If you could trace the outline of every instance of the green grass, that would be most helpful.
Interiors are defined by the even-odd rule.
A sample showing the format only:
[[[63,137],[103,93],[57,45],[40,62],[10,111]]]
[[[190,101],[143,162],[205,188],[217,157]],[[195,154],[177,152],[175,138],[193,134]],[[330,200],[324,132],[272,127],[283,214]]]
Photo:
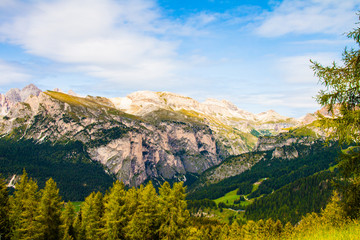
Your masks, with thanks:
[[[103,106],[99,104],[94,101],[95,100],[80,97],[72,96],[64,93],[52,91],[45,91],[47,92],[43,92],[47,95],[62,102],[68,103],[69,105],[82,106],[93,108],[99,108]]]
[[[330,167],[329,168],[328,170],[332,172],[334,172],[335,169],[339,167],[338,165],[340,164],[335,164],[337,165],[334,165]]]
[[[225,203],[226,204],[233,204],[235,199],[236,200],[240,198],[239,194],[238,196],[237,194],[237,190],[238,189],[234,190],[225,194],[224,196],[214,200],[216,203],[217,204],[221,202]]]
[[[219,209],[213,210],[215,209],[210,209],[207,211],[205,211],[207,215],[208,216],[214,218],[222,223],[224,223],[229,224],[230,220],[230,219],[243,218],[244,214],[244,212],[239,212],[224,208],[222,211]]]
[[[221,202],[225,203],[227,205],[234,205],[234,201],[239,199],[241,195],[237,195],[238,188],[234,190],[227,193],[223,196],[219,198],[214,200],[217,205]],[[264,181],[266,180],[266,178],[262,178],[264,179],[261,179],[256,183],[253,184],[253,188],[251,193],[250,194],[258,189],[259,185]],[[235,204],[236,206],[240,206],[245,207],[252,203],[253,202],[253,198],[252,200],[244,201],[240,202],[239,204]],[[245,198],[247,197],[246,195]]]
[[[240,195],[237,195],[237,191],[238,189],[231,191],[224,195],[224,196],[214,200],[216,204],[219,204],[221,202],[225,203],[227,205],[234,205],[234,201],[239,199],[240,197]],[[238,204],[235,204],[235,206],[238,206],[245,207],[253,202],[252,201],[252,200],[248,201],[243,201]]]
[[[339,228],[326,228],[320,229],[315,232],[300,234],[297,235],[293,238],[291,239],[298,240],[302,239],[321,240],[351,240],[360,239],[360,227],[359,223],[355,222],[344,226],[345,227]]]
[[[80,210],[80,208],[83,202],[79,201],[81,202],[70,202],[73,204],[75,211],[75,212],[79,212]]]
[[[257,190],[258,189],[260,184],[268,178],[264,178],[262,179],[261,179],[257,182],[253,184],[253,188],[251,193]]]

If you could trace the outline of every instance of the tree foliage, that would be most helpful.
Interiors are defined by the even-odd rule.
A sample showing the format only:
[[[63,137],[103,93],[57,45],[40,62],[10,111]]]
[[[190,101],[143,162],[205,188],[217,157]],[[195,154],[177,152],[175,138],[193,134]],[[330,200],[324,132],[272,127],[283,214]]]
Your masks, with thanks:
[[[10,201],[11,205],[10,212],[10,219],[12,227],[11,239],[41,239],[40,225],[37,219],[39,215],[38,209],[40,197],[38,190],[38,187],[35,181],[28,177],[25,169],[23,173],[19,182],[15,185],[16,189],[13,196]]]
[[[0,239],[9,239],[10,229],[9,212],[10,208],[9,197],[5,180],[2,178],[0,178]]]
[[[325,90],[321,90],[317,96],[317,100],[321,105],[326,107],[331,114],[331,117],[325,116],[319,114],[321,126],[326,130],[329,139],[335,139],[343,143],[351,144],[351,147],[344,151],[340,159],[339,166],[345,180],[340,185],[340,192],[343,197],[344,208],[349,216],[356,218],[360,216],[360,199],[359,195],[360,191],[360,134],[359,130],[360,122],[360,34],[360,28],[358,27],[348,33],[347,37],[353,39],[356,44],[357,48],[344,49],[341,66],[335,62],[330,66],[324,66],[312,60],[315,75],[319,78],[319,82],[325,87]]]
[[[52,240],[56,240],[60,238],[60,231],[61,219],[60,219],[63,203],[59,194],[59,190],[56,184],[51,177],[46,183],[45,188],[41,192],[41,198],[39,204],[38,210],[39,214],[36,220],[39,222],[41,232],[43,239]]]
[[[176,183],[172,187],[166,182],[161,186],[157,194],[151,182],[137,189],[133,188],[128,190],[124,189],[124,185],[118,181],[114,183],[104,196],[99,192],[90,194],[77,213],[70,201],[63,206],[55,183],[52,179],[48,180],[44,189],[38,191],[37,184],[24,172],[8,205],[10,222],[10,239],[36,239],[40,240],[49,239],[75,240],[80,239],[123,239],[127,240],[138,239],[187,239],[191,240],[216,239],[232,240],[237,239],[301,239],[309,236],[320,229],[327,230],[336,228],[341,229],[348,223],[358,225],[347,218],[344,211],[341,207],[338,194],[335,193],[331,201],[324,210],[319,213],[313,213],[303,217],[295,227],[289,223],[284,225],[280,220],[262,219],[255,221],[242,222],[236,219],[230,224],[225,224],[211,218],[190,216],[187,210],[187,203],[185,199],[185,188],[182,183]],[[9,239],[4,234],[0,239]],[[4,182],[3,178],[0,182]]]

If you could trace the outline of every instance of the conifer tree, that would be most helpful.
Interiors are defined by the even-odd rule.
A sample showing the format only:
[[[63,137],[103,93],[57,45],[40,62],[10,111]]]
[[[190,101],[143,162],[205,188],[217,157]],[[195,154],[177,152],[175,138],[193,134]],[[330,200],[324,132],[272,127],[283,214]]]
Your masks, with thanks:
[[[323,224],[326,224],[335,227],[340,227],[347,223],[348,218],[347,220],[346,214],[343,208],[341,207],[339,195],[335,190],[330,201],[327,205],[325,209],[321,211],[322,221]]]
[[[317,100],[322,106],[326,106],[332,114],[332,117],[325,117],[320,115],[321,119],[320,124],[329,134],[328,138],[338,140],[342,143],[352,144],[353,146],[343,152],[339,166],[343,175],[342,178],[346,181],[342,181],[339,189],[342,196],[344,209],[351,218],[355,218],[360,217],[360,132],[359,132],[360,118],[360,27],[357,27],[346,36],[353,39],[357,45],[358,49],[345,49],[343,53],[342,65],[339,65],[334,62],[331,66],[323,66],[319,63],[312,61],[313,65],[312,67],[321,84],[325,86],[326,89],[319,92]]]
[[[132,217],[126,228],[126,237],[129,239],[136,239],[140,240],[145,239],[158,239],[158,231],[160,223],[159,219],[158,208],[158,197],[156,192],[150,180],[146,187],[141,186],[138,191],[139,191],[139,200],[137,208]]]
[[[101,230],[103,226],[102,222],[102,218],[104,210],[103,201],[103,197],[102,193],[98,192],[96,193],[92,192],[85,200],[82,206],[82,212],[81,231],[83,231],[85,235],[85,239],[86,239],[90,240],[101,239]]]
[[[61,217],[60,218],[62,223],[61,228],[61,235],[63,240],[71,240],[75,238],[74,222],[75,220],[75,210],[73,205],[70,201],[66,203],[65,208],[61,213]]]
[[[237,221],[233,221],[233,222],[230,227],[228,237],[228,239],[239,239],[241,236],[241,228],[238,223]]]
[[[106,196],[105,199],[103,221],[104,222],[103,235],[104,239],[112,240],[119,239],[124,239],[124,232],[123,230],[126,225],[126,217],[125,213],[126,211],[125,200],[126,192],[124,188],[124,184],[116,181],[110,191]]]
[[[282,233],[282,237],[285,239],[291,239],[293,234],[294,228],[290,222],[287,222],[284,227]]]
[[[11,239],[17,240],[24,239],[42,239],[39,222],[36,220],[39,215],[38,209],[39,201],[39,195],[38,188],[37,184],[33,180],[28,178],[26,171],[24,170],[19,182],[15,186],[15,190],[14,195],[10,200],[10,220],[12,227]]]
[[[81,207],[75,218],[73,226],[74,226],[75,239],[85,239],[85,229],[83,229],[82,224],[82,210]]]
[[[54,180],[51,177],[46,183],[45,188],[41,192],[41,197],[38,212],[39,210],[39,214],[36,220],[39,222],[40,226],[41,233],[43,237],[41,238],[48,240],[56,240],[60,238],[60,228],[61,222],[60,218],[61,214],[61,211],[63,204],[59,195],[59,190]]]
[[[10,237],[10,229],[9,212],[10,208],[9,201],[9,197],[5,180],[6,179],[0,178],[0,239],[9,239]]]
[[[159,190],[160,196],[159,200],[161,212],[161,224],[160,228],[159,233],[161,239],[186,239],[187,235],[186,232],[189,219],[189,213],[187,209],[187,204],[185,199],[186,195],[185,193],[185,189],[182,182],[176,183],[174,184],[172,189],[170,188],[170,184],[166,181]]]

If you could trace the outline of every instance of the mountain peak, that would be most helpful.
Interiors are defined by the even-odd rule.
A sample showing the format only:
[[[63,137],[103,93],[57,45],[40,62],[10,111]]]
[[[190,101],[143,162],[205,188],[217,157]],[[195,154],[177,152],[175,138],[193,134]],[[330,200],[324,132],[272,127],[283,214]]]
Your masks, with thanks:
[[[21,101],[25,101],[28,97],[32,95],[35,96],[39,96],[39,95],[42,91],[37,87],[33,84],[30,84],[28,85],[21,90],[20,93]]]
[[[284,121],[289,119],[289,117],[286,117],[281,115],[275,111],[271,109],[272,110],[265,111],[267,112],[262,112],[258,114],[256,114],[257,119],[263,122],[280,121]]]
[[[24,102],[28,97],[32,95],[35,96],[39,96],[39,95],[42,91],[33,84],[30,84],[26,86],[21,90],[17,88],[13,88],[9,90],[6,94],[2,96],[0,104],[0,115],[6,115],[11,107],[17,103],[20,102]]]

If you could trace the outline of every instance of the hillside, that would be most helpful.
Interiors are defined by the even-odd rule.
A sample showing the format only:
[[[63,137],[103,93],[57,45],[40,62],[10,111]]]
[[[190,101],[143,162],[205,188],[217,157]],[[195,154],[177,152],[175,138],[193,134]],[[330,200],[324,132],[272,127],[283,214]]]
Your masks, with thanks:
[[[220,164],[205,171],[194,182],[189,184],[188,188],[189,194],[187,198],[191,200],[211,199],[222,203],[222,207],[245,210],[245,218],[255,220],[271,218],[294,223],[300,220],[308,212],[319,212],[327,203],[332,191],[331,181],[336,176],[336,172],[330,172],[329,169],[333,171],[337,163],[337,157],[340,152],[340,148],[336,142],[325,147],[324,141],[310,130],[299,129],[271,137],[261,137],[257,146],[257,150],[228,158]],[[237,196],[232,194],[231,198],[220,199],[229,193],[235,191]]]

